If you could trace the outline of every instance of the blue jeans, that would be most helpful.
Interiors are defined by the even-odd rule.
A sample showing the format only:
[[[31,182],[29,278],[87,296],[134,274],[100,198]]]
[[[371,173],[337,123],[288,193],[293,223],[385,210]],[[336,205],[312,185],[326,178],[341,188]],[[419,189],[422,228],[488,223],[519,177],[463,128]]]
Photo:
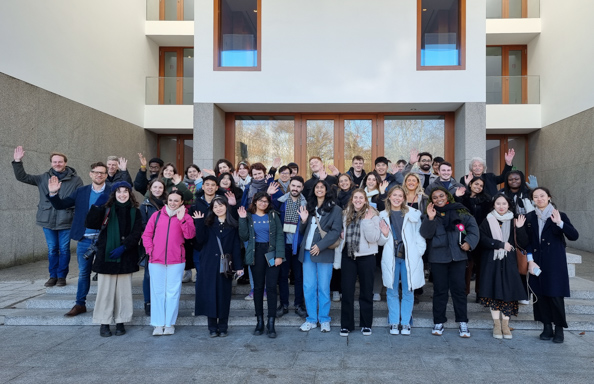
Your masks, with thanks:
[[[77,253],[77,258],[79,271],[78,284],[76,299],[76,305],[86,305],[86,298],[90,288],[91,278],[90,280],[91,271],[93,260],[83,258],[84,254],[92,243],[93,240],[87,238],[83,238],[82,240],[78,241],[76,253]]]
[[[387,297],[388,312],[388,320],[389,324],[395,324],[410,325],[414,301],[414,295],[413,291],[409,291],[408,279],[405,260],[399,258],[395,258],[395,264],[393,288],[388,288],[386,293]],[[402,282],[402,298],[400,301],[398,287],[400,279]]]
[[[303,288],[306,307],[308,315],[306,320],[312,323],[332,321],[329,315],[331,303],[330,298],[330,282],[332,275],[333,263],[315,263],[311,261],[310,251],[304,251],[303,274]],[[318,310],[318,303],[319,305],[319,313]]]
[[[66,278],[69,270],[69,264],[71,255],[70,252],[70,229],[60,230],[52,230],[47,228],[43,228],[48,248],[49,272],[51,278]]]

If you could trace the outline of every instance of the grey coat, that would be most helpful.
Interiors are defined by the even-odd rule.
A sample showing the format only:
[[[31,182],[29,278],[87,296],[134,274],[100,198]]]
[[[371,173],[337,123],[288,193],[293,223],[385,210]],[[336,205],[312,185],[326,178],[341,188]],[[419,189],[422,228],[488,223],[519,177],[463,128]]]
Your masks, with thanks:
[[[70,228],[74,217],[74,207],[61,210],[55,209],[47,197],[49,193],[48,182],[52,175],[51,169],[44,173],[39,175],[30,175],[25,172],[22,160],[18,162],[13,161],[12,163],[15,176],[18,181],[38,187],[40,198],[36,218],[36,224],[44,228],[55,230],[62,230]],[[61,180],[62,184],[57,195],[62,199],[71,195],[78,188],[84,186],[82,181],[73,168],[66,166],[67,175]]]
[[[335,243],[340,236],[342,228],[342,211],[340,207],[335,205],[330,212],[321,211],[320,225],[323,230],[327,232],[325,237],[322,240],[322,238],[316,224],[315,232],[312,243],[312,246],[317,245],[320,251],[319,255],[311,257],[312,262],[327,263],[334,263],[334,249],[328,249],[328,247]],[[312,215],[310,215],[307,221],[307,225],[300,225],[300,233],[303,234],[303,238],[299,252],[299,261],[304,262],[304,255],[307,237],[312,223]]]

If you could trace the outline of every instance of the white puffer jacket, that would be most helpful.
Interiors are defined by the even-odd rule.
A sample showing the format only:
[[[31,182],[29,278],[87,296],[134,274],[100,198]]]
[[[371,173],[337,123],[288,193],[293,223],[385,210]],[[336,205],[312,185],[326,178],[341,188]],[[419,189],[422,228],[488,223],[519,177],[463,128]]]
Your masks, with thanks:
[[[409,211],[404,218],[401,236],[404,243],[405,251],[405,262],[407,274],[408,288],[410,291],[420,288],[425,284],[423,263],[422,256],[426,248],[426,240],[420,235],[421,215],[420,211],[409,207]],[[384,246],[382,256],[381,264],[383,284],[388,288],[393,289],[395,265],[394,243],[391,229],[389,234],[386,238],[382,232],[378,244]],[[380,220],[385,220],[388,225],[390,224],[389,213],[385,210],[380,213]]]

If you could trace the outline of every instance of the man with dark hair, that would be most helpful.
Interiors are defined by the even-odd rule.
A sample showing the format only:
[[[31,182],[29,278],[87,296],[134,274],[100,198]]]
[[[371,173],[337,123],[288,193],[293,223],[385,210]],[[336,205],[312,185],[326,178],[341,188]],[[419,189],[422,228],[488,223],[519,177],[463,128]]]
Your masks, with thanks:
[[[464,195],[466,188],[461,184],[456,181],[452,176],[452,167],[451,163],[445,161],[440,164],[439,169],[439,178],[436,180],[425,189],[425,193],[429,196],[433,190],[439,186],[444,188],[457,199]]]
[[[319,180],[325,180],[329,185],[333,185],[337,184],[338,180],[335,176],[329,175],[326,173],[324,164],[319,156],[314,156],[309,159],[309,163],[312,173],[312,177],[305,182],[304,186],[303,195],[307,199],[310,194],[313,187],[317,182]]]
[[[48,248],[49,272],[50,277],[45,284],[46,287],[61,286],[66,286],[66,277],[69,271],[70,253],[70,232],[73,216],[72,210],[59,211],[54,208],[46,198],[48,192],[48,183],[51,177],[55,176],[61,183],[60,196],[68,196],[84,184],[73,168],[67,166],[67,158],[63,153],[51,152],[50,157],[51,167],[48,171],[38,175],[30,175],[25,172],[22,160],[25,153],[21,145],[15,149],[12,165],[14,173],[17,180],[24,183],[37,186],[40,197],[36,219],[36,223],[43,228]]]
[[[411,172],[414,164],[418,162],[418,167],[419,169],[415,172],[419,175],[423,189],[425,189],[436,180],[438,179],[438,175],[434,175],[431,170],[432,168],[433,158],[431,154],[427,152],[423,152],[419,153],[417,150],[413,149],[410,153],[410,159],[409,163],[405,168],[403,173],[405,174]]]
[[[122,157],[112,156],[108,156],[106,165],[107,167],[107,176],[106,183],[115,183],[121,181],[125,181],[132,185],[132,180],[130,175],[127,169],[127,160]]]
[[[352,158],[352,165],[350,169],[346,173],[350,175],[356,187],[359,188],[363,179],[365,178],[366,174],[364,167],[364,159],[361,155],[357,155]]]
[[[299,176],[290,178],[289,189],[287,193],[281,194],[277,183],[272,183],[267,191],[272,197],[272,203],[275,209],[280,212],[281,221],[283,222],[283,230],[285,234],[285,256],[286,260],[281,264],[278,283],[280,294],[280,303],[277,309],[277,317],[281,317],[288,312],[289,300],[289,274],[291,269],[293,270],[295,294],[294,305],[296,314],[303,318],[308,315],[304,307],[303,280],[302,264],[298,259],[299,246],[303,237],[299,232],[301,221],[299,217],[299,209],[306,206],[306,199],[301,193],[304,186],[304,182],[303,178]]]
[[[288,166],[284,165],[278,169],[279,174],[279,178],[275,182],[279,184],[281,192],[284,194],[288,192],[289,192],[289,186],[291,179],[291,170]]]
[[[158,177],[160,171],[164,164],[163,160],[159,158],[152,158],[148,163],[148,167],[149,173],[147,176],[147,162],[145,158],[142,153],[138,153],[141,165],[140,169],[135,178],[134,183],[134,189],[143,195],[147,192],[147,187],[149,182],[153,179]]]
[[[54,208],[58,210],[64,210],[74,207],[74,217],[70,234],[70,238],[78,242],[76,251],[79,271],[78,284],[75,304],[69,312],[64,315],[68,317],[73,317],[79,314],[87,312],[86,305],[86,298],[89,291],[91,280],[91,269],[93,261],[93,257],[85,257],[85,254],[90,246],[97,238],[99,231],[97,230],[86,228],[85,221],[88,211],[92,205],[100,206],[106,203],[110,194],[110,188],[106,188],[106,180],[108,173],[106,165],[101,162],[91,164],[89,176],[92,182],[90,185],[82,186],[78,188],[71,194],[67,197],[61,198],[58,194],[61,186],[57,178],[52,177],[48,184],[48,192],[47,197]]]

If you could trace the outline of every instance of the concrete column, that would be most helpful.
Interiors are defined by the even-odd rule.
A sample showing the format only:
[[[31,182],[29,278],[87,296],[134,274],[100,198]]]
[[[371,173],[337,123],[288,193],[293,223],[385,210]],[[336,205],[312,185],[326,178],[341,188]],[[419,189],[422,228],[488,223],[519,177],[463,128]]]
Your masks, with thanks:
[[[219,159],[224,158],[225,152],[225,112],[213,103],[194,103],[194,144],[193,161],[200,167],[204,167],[212,169],[215,163]]]
[[[455,179],[459,180],[462,175],[468,173],[468,165],[471,158],[478,156],[485,159],[486,153],[486,103],[464,103],[455,113]]]

